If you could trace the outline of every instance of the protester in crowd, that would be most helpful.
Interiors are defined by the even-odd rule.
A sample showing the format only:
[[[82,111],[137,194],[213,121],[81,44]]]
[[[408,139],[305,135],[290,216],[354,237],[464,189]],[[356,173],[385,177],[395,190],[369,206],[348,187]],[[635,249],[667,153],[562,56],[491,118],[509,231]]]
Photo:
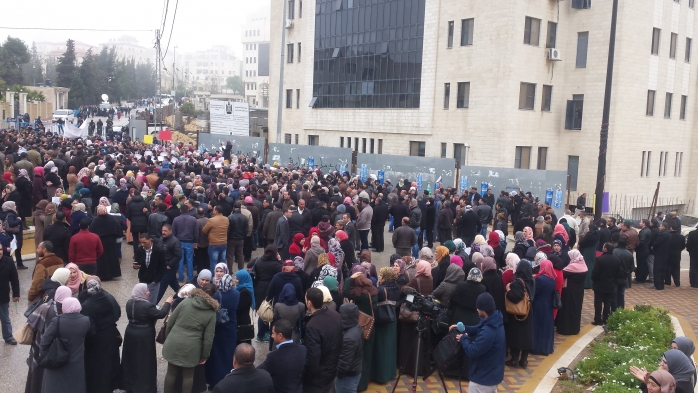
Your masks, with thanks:
[[[247,270],[238,270],[235,274],[234,280],[235,288],[240,294],[236,315],[238,326],[237,344],[251,342],[252,337],[246,337],[239,333],[244,325],[249,327],[252,323],[250,315],[250,309],[257,309],[256,304],[252,277]]]
[[[69,260],[80,268],[81,271],[91,275],[97,275],[97,261],[104,251],[100,237],[96,234],[89,231],[89,227],[91,222],[90,218],[83,218],[79,225],[80,231],[71,237],[69,249]]]
[[[572,250],[568,252],[570,260],[570,264],[563,269],[564,283],[561,294],[562,302],[562,306],[556,320],[557,333],[564,335],[575,335],[579,333],[581,326],[581,316],[584,297],[584,282],[586,279],[588,269],[583,257],[578,250]]]
[[[0,212],[0,221],[6,222],[9,227],[13,228],[17,228],[17,232],[13,235],[16,240],[16,245],[18,250],[22,250],[23,240],[23,233],[24,229],[23,222],[17,211],[18,205],[13,201],[7,201],[2,204],[2,212]],[[15,252],[16,269],[21,270],[27,269],[22,260],[21,252]],[[10,256],[9,249],[6,249],[7,255]],[[31,207],[30,209],[30,213],[26,215],[31,215]],[[13,237],[10,234],[10,239]]]
[[[293,324],[286,320],[280,319],[273,323],[271,337],[273,340],[275,350],[268,353],[263,363],[258,366],[258,369],[265,370],[270,373],[274,386],[274,392],[302,392],[301,383],[303,370],[306,360],[307,351],[306,347],[297,343],[291,336],[296,332]]]
[[[182,254],[181,247],[179,240],[173,235],[171,224],[163,224],[161,232],[162,236],[159,243],[163,250],[165,262],[165,271],[160,282],[160,286],[157,299],[158,304],[168,287],[172,287],[173,291],[178,292],[180,288],[176,278],[177,270],[179,266]]]
[[[553,263],[549,260],[545,259],[540,264],[539,272],[535,278],[535,285],[536,291],[534,299],[532,303],[532,315],[534,327],[533,346],[531,353],[546,356],[550,354],[554,351],[554,335],[555,329],[553,301],[557,276],[554,270]]]
[[[275,245],[271,244],[266,247],[263,255],[250,262],[248,266],[254,273],[254,288],[256,309],[257,311],[267,296],[268,290],[272,280],[276,274],[281,272],[282,266],[279,253]],[[270,342],[270,327],[258,317],[257,326],[257,341]]]
[[[33,302],[41,297],[41,287],[44,282],[53,275],[56,270],[64,266],[63,261],[53,253],[53,244],[49,241],[43,241],[37,246],[36,253],[37,262],[32,277],[32,282],[27,295],[27,299],[29,302]],[[0,255],[2,252],[1,247],[0,249]]]
[[[625,277],[621,270],[621,261],[617,257],[613,255],[614,246],[611,242],[604,244],[602,255],[598,257],[592,273],[594,296],[594,325],[605,325],[611,310],[615,295],[616,283]]]
[[[340,314],[342,318],[342,344],[334,386],[337,393],[350,393],[359,390],[366,390],[358,388],[362,375],[362,364],[364,360],[364,356],[363,351],[365,346],[362,329],[359,325],[359,309],[356,304],[349,303],[340,306]]]
[[[353,274],[345,280],[343,292],[344,297],[358,306],[359,311],[369,315],[375,315],[374,308],[378,302],[377,298],[378,290],[368,278],[361,271]],[[373,348],[376,336],[372,333],[368,340],[361,343],[363,346],[363,356],[361,377],[357,386],[357,390],[366,390],[373,365]]]
[[[438,300],[444,308],[449,308],[451,298],[456,286],[465,279],[465,274],[461,266],[452,262],[448,267],[443,281],[434,290],[432,294]],[[457,259],[460,260],[458,256],[453,256],[451,260]]]
[[[641,369],[635,366],[630,366],[630,373],[642,382],[640,386],[640,390],[649,392],[652,385],[659,386],[665,392],[665,387],[675,387],[675,392],[680,393],[689,393],[694,391],[695,380],[693,380],[696,370],[692,362],[685,354],[676,349],[672,349],[665,352],[660,359],[660,367],[657,371],[650,373],[645,369]],[[672,386],[671,382],[675,383]],[[673,391],[668,389],[666,391]]]
[[[632,273],[635,269],[635,265],[633,255],[626,248],[628,239],[624,236],[622,236],[618,239],[617,244],[612,253],[620,262],[617,282],[615,283],[614,298],[612,304],[612,312],[617,308],[625,308],[625,290],[630,284]]]
[[[509,366],[514,368],[519,367],[526,369],[528,365],[528,354],[533,348],[533,310],[530,310],[524,320],[520,320],[520,316],[508,315],[506,326],[506,339],[511,357],[506,363]],[[529,298],[532,304],[535,299],[536,287],[531,266],[527,260],[521,260],[518,264],[514,279],[506,288],[506,298],[511,302],[516,304],[524,300],[525,296]]]
[[[337,373],[338,364],[342,346],[342,328],[340,314],[323,306],[323,295],[321,290],[317,288],[310,288],[306,293],[305,302],[310,314],[305,326],[304,337],[304,344],[307,349],[307,353],[303,376],[303,393],[323,393],[329,390],[334,383]]]
[[[588,289],[593,287],[592,273],[594,269],[596,258],[597,245],[599,236],[596,225],[592,223],[588,225],[588,232],[580,239],[578,247],[587,265],[588,271],[587,277],[584,284],[584,288]]]
[[[237,345],[237,319],[236,314],[240,296],[239,292],[234,290],[234,280],[228,273],[222,276],[218,286],[219,290],[215,293],[213,297],[220,305],[219,313],[227,315],[228,319],[226,322],[221,315],[217,316],[214,338],[209,357],[205,365],[206,375],[206,383],[210,386],[215,386],[228,374],[230,365],[232,362],[235,349]]]
[[[399,328],[398,359],[398,367],[404,369],[406,374],[414,373],[415,364],[418,360],[416,354],[416,350],[411,350],[416,340],[416,331],[417,323],[409,321],[401,320]],[[433,282],[431,263],[421,260],[416,263],[416,274],[402,289],[403,293],[411,293],[416,292],[424,296],[431,294],[433,290]],[[420,361],[417,368],[419,374],[423,374],[426,366]],[[423,340],[421,351],[426,349],[426,340]]]
[[[281,320],[286,320],[293,328],[292,336],[288,339],[292,339],[294,343],[299,343],[302,326],[302,320],[306,310],[305,304],[303,304],[298,301],[296,288],[292,284],[288,283],[284,285],[282,290],[274,304],[273,320],[272,325]]]
[[[90,225],[90,231],[99,237],[102,245],[103,253],[97,258],[96,265],[97,270],[96,275],[103,281],[108,281],[121,276],[121,271],[119,263],[119,251],[122,244],[116,241],[123,236],[123,231],[127,228],[113,216],[109,214],[105,206],[98,206],[96,210],[96,215]]]

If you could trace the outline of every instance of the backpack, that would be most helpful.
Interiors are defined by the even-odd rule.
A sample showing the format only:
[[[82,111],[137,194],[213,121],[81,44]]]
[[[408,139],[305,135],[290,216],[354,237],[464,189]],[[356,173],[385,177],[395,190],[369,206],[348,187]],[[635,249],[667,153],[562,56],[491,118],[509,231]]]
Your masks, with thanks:
[[[457,334],[461,334],[457,329],[453,329],[439,342],[434,350],[433,355],[434,360],[439,370],[443,373],[450,371],[460,371],[460,370],[465,354],[461,344],[456,338]]]

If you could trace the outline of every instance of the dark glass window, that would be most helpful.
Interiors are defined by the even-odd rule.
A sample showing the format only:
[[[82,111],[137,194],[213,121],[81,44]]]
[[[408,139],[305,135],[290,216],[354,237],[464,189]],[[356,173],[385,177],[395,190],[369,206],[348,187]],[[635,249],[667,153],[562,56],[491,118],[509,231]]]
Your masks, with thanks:
[[[315,100],[314,108],[418,108],[420,101],[421,73],[425,0],[316,0],[313,93]]]

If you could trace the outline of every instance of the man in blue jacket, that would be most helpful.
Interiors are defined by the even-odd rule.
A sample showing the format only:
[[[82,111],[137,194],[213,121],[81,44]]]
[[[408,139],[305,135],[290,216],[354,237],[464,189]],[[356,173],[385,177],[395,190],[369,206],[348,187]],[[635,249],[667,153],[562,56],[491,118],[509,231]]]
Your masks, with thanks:
[[[468,393],[497,393],[497,386],[503,381],[506,352],[506,341],[502,313],[496,309],[493,297],[488,293],[483,293],[476,299],[476,307],[481,320],[480,324],[475,326],[465,326],[463,333],[455,336],[461,343],[466,354],[471,358],[469,372],[470,379]],[[458,325],[454,325],[449,328],[454,329]]]

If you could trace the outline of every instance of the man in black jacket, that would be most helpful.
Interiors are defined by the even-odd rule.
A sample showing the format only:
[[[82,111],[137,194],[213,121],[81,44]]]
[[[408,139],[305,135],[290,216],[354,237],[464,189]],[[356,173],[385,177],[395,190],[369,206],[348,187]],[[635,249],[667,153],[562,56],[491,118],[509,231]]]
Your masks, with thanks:
[[[393,203],[393,204],[389,209],[389,214],[393,216],[394,220],[394,227],[395,229],[401,225],[403,217],[409,217],[409,211],[408,206],[404,202],[404,197],[400,196],[397,203]]]
[[[323,295],[321,290],[317,288],[311,288],[307,290],[305,299],[306,305],[311,314],[304,330],[304,339],[307,353],[303,377],[304,393],[323,393],[329,391],[336,377],[342,342],[342,325],[340,315],[334,310],[323,306]]]
[[[12,334],[12,329],[9,311],[9,305],[10,301],[18,303],[20,295],[20,290],[17,270],[14,262],[9,255],[5,255],[0,246],[0,321],[2,328],[2,336],[6,343],[13,345],[18,345]],[[12,299],[9,298],[10,287],[12,291]]]
[[[54,216],[54,223],[45,228],[43,236],[43,241],[51,241],[54,248],[53,253],[63,260],[64,264],[68,264],[68,253],[71,234],[70,225],[65,222],[65,212],[58,210]]]
[[[665,285],[671,285],[671,281],[673,277],[675,287],[680,287],[680,271],[681,253],[686,247],[686,238],[682,235],[680,231],[675,228],[675,226],[670,223],[670,236],[671,236],[669,257],[664,274]]]
[[[175,293],[179,292],[180,287],[176,277],[177,272],[182,254],[180,242],[172,233],[172,228],[170,224],[164,224],[161,231],[162,237],[159,242],[159,245],[163,250],[165,265],[165,271],[160,282],[160,286],[157,299],[156,304],[160,301],[168,286],[172,287]]]
[[[247,236],[248,219],[245,215],[241,213],[241,201],[237,201],[234,205],[233,213],[228,216],[229,222],[227,248],[226,258],[229,271],[234,271],[233,266],[233,262],[237,262],[238,270],[243,269],[245,261],[244,258],[243,251],[245,240]]]
[[[624,297],[625,291],[629,284],[632,273],[635,269],[633,254],[627,250],[627,237],[622,236],[618,239],[617,246],[613,251],[613,255],[617,257],[621,263],[620,264],[620,276],[616,284],[615,298],[612,305],[612,311],[614,311],[618,308],[624,308]]]
[[[386,203],[383,203],[382,198],[379,197],[375,199],[375,204],[373,208],[373,212],[371,226],[372,241],[371,242],[377,253],[378,252],[384,252],[384,230],[385,224],[389,217],[389,209]]]
[[[350,303],[340,305],[341,324],[343,332],[342,346],[337,369],[337,376],[335,380],[335,387],[338,392],[342,392],[355,391],[361,378],[362,368],[363,347],[364,343],[362,330],[358,323],[359,311],[357,305]]]
[[[689,283],[692,288],[698,288],[698,231],[695,230],[690,232],[687,236],[686,249],[688,251],[690,259],[689,272]]]
[[[258,366],[258,369],[265,370],[270,373],[274,386],[275,393],[302,393],[301,381],[306,358],[307,350],[305,346],[296,344],[292,341],[293,327],[289,321],[284,319],[280,319],[273,324],[271,337],[276,345],[276,350],[269,352],[263,363]]]
[[[233,361],[233,370],[213,388],[213,393],[226,393],[230,392],[243,393],[273,393],[275,390],[272,378],[267,371],[254,367],[255,353],[255,349],[249,344],[243,343],[238,345],[235,351]]]
[[[465,211],[459,219],[458,224],[459,233],[460,237],[466,245],[466,248],[473,243],[476,235],[480,233],[482,225],[481,221],[474,211],[470,205],[465,205]]]
[[[620,268],[621,262],[613,253],[614,248],[612,243],[605,243],[603,247],[603,255],[597,257],[592,273],[594,297],[594,320],[591,324],[598,325],[605,325],[608,317],[610,315],[616,284],[621,277]]]
[[[660,223],[659,230],[653,243],[653,248],[654,262],[653,266],[654,276],[654,289],[660,290],[664,290],[665,281],[666,267],[668,263],[671,251],[671,235],[668,229],[669,228],[669,224],[665,222]]]
[[[148,301],[157,305],[157,297],[159,293],[160,286],[160,282],[166,270],[166,266],[163,252],[161,248],[155,245],[149,234],[144,233],[139,235],[139,241],[140,245],[137,249],[134,258],[133,268],[138,270],[138,275],[139,283],[143,283],[147,284],[150,295]]]

